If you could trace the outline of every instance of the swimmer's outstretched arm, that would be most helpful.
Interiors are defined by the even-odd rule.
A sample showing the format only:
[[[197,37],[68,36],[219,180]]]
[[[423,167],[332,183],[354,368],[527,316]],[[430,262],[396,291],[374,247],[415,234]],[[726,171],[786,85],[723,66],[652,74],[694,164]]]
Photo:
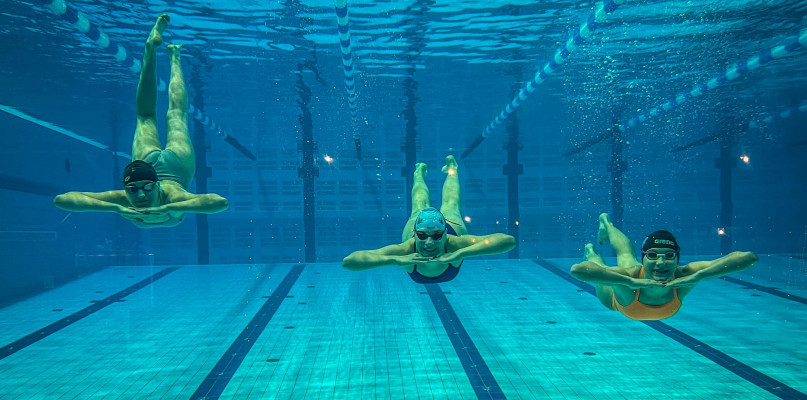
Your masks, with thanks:
[[[115,212],[120,213],[123,207],[123,202],[127,201],[125,195],[122,190],[111,191],[95,193],[96,192],[70,192],[58,195],[54,198],[53,203],[56,207],[67,211],[76,212]]]
[[[663,282],[647,279],[631,278],[629,271],[622,267],[605,267],[593,261],[585,261],[573,266],[571,270],[571,275],[575,278],[582,281],[605,286],[615,286],[619,285],[634,289],[663,286]]]
[[[59,208],[67,211],[76,212],[113,212],[126,217],[133,218],[142,216],[143,212],[130,206],[122,189],[98,193],[92,192],[70,192],[56,196],[53,201],[54,205]]]
[[[482,236],[470,235],[464,235],[458,238],[460,249],[443,255],[434,260],[438,262],[453,263],[469,257],[499,254],[509,251],[514,248],[517,244],[514,237],[501,233],[496,233]]]
[[[227,199],[215,193],[201,194],[183,193],[178,199],[177,196],[171,196],[170,203],[151,209],[145,209],[146,212],[168,213],[177,216],[186,213],[193,213],[212,214],[221,212],[227,210],[229,206]]]
[[[344,268],[353,271],[360,271],[389,265],[405,266],[414,264],[418,262],[425,262],[432,259],[412,252],[414,246],[411,239],[400,244],[386,246],[380,249],[356,251],[344,258],[342,264]]]
[[[758,257],[752,252],[738,252],[736,251],[717,259],[710,261],[700,261],[691,263],[681,269],[684,276],[670,282],[665,286],[674,287],[690,287],[704,280],[718,278],[732,273],[741,271],[750,268],[758,261]]]

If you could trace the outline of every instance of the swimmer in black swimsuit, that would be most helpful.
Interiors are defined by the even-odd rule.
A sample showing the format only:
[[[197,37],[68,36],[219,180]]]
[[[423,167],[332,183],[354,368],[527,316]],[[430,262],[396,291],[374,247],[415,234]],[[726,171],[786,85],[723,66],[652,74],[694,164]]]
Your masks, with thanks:
[[[169,17],[163,13],[158,19],[151,31],[145,46],[140,77],[136,95],[137,123],[133,144],[132,161],[125,169],[123,179],[124,190],[114,190],[103,192],[68,192],[54,198],[54,205],[64,210],[78,212],[114,212],[131,221],[138,227],[145,228],[174,226],[180,223],[187,212],[211,214],[228,209],[228,200],[216,194],[195,194],[188,191],[195,172],[195,155],[188,131],[187,120],[188,104],[180,61],[180,45],[167,45],[171,67],[171,76],[168,89],[169,97],[169,108],[166,116],[167,140],[165,149],[161,148],[156,125],[156,102],[157,88],[155,52],[162,43],[162,34],[168,25]]]
[[[402,243],[388,246],[378,249],[353,252],[343,260],[343,267],[350,270],[359,271],[389,265],[402,266],[416,283],[437,283],[449,281],[457,275],[464,259],[468,257],[504,253],[515,247],[516,243],[512,236],[500,233],[482,236],[469,235],[465,226],[459,209],[460,199],[460,189],[457,163],[453,156],[448,155],[442,171],[447,175],[443,186],[441,211],[430,206],[429,190],[424,180],[428,170],[426,164],[420,163],[416,166],[412,191],[412,213],[402,233]]]

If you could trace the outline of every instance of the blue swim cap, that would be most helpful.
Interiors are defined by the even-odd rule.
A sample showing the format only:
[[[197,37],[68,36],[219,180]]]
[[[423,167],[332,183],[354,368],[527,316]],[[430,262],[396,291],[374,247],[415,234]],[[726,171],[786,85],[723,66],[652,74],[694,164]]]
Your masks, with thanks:
[[[445,219],[442,213],[432,206],[427,208],[423,209],[417,217],[415,223],[415,231],[432,228],[442,231],[446,229]]]

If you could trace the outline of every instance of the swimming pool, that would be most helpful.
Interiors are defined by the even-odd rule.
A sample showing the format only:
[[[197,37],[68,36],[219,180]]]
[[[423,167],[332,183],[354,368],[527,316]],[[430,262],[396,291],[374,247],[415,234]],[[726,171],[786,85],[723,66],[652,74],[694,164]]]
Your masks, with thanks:
[[[468,262],[465,278],[438,285],[417,285],[390,271],[368,271],[366,276],[346,272],[334,263],[303,264],[113,267],[1,310],[3,346],[0,350],[0,397],[11,399],[62,398],[223,398],[251,399],[340,398],[655,399],[676,398],[699,399],[803,399],[807,390],[804,354],[797,350],[805,345],[807,286],[776,273],[784,267],[802,265],[805,260],[783,256],[763,256],[758,266],[729,279],[710,282],[687,298],[687,305],[672,319],[647,323],[631,321],[600,306],[587,285],[570,278],[567,271],[574,259],[548,259]]]
[[[807,110],[807,0],[494,1],[212,0],[204,2],[45,0],[4,0],[0,9],[0,385],[0,399],[216,399],[545,399],[806,399],[807,218],[804,157]],[[571,266],[582,261],[585,244],[597,242],[605,212],[637,247],[650,232],[669,229],[681,242],[650,252],[660,262],[713,260],[736,251],[759,262],[752,268],[699,284],[673,318],[640,323],[602,307],[591,285],[570,277]],[[443,240],[442,226],[460,223],[498,248],[464,260],[455,280],[420,286],[397,267],[358,271],[374,262],[339,263],[352,253],[391,246],[418,259],[418,273],[440,274],[433,259],[471,246],[467,235],[423,251],[425,242]],[[145,131],[147,148],[161,147],[182,132],[185,153],[134,178],[125,166],[144,149],[132,144]],[[197,172],[192,183],[182,174],[181,187],[206,206],[168,217],[172,228],[140,229],[166,223],[167,204],[183,203],[163,190],[175,165]],[[400,232],[412,210],[448,200],[461,203],[455,215],[434,216],[429,232]],[[88,192],[103,198],[100,208],[75,207]],[[459,189],[439,185],[458,173]],[[431,188],[430,202],[417,202],[424,186]],[[616,262],[608,247],[600,248],[611,266]],[[129,197],[151,195],[141,207]],[[182,70],[183,86],[169,74]]]

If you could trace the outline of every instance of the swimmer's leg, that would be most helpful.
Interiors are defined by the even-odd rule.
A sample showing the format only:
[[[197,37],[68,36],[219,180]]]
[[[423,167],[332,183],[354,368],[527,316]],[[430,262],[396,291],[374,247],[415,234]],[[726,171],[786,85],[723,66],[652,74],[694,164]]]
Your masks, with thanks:
[[[151,31],[145,45],[136,97],[137,124],[133,142],[132,154],[133,160],[141,160],[150,152],[161,149],[156,124],[156,99],[157,95],[156,64],[155,56],[156,48],[162,44],[162,34],[166,28],[169,21],[168,15],[163,14],[158,19]]]
[[[612,305],[613,290],[611,286],[597,285],[595,286],[597,297],[601,303],[608,308],[613,310]],[[606,268],[607,266],[604,260],[596,251],[592,243],[587,243],[585,246],[584,255],[584,259],[598,264]]]
[[[424,163],[417,163],[414,174],[414,181],[411,193],[412,201],[412,213],[404,228],[402,235],[402,242],[407,240],[413,236],[415,220],[419,213],[424,209],[430,206],[430,195],[428,187],[425,182],[425,178],[428,172],[428,166]]]
[[[169,98],[169,106],[166,118],[167,135],[166,148],[176,154],[190,177],[195,176],[195,158],[194,149],[189,135],[187,118],[188,114],[188,102],[185,84],[182,73],[180,57],[181,45],[167,45],[171,67],[171,76],[168,90]]]
[[[596,263],[603,267],[607,267],[607,266],[604,260],[596,251],[592,243],[586,243],[584,251],[584,259],[587,261],[591,261]]]
[[[446,175],[442,190],[442,200],[441,211],[451,225],[460,236],[468,233],[461,214],[460,207],[461,194],[457,163],[453,155],[446,156],[446,163],[442,170]]]
[[[610,218],[605,212],[599,216],[598,242],[603,245],[606,241],[610,243],[617,257],[617,265],[621,267],[630,267],[642,264],[636,258],[634,246],[625,235],[611,223]]]
[[[613,288],[609,286],[597,285],[596,284],[595,288],[598,299],[605,307],[613,311],[617,310],[613,307],[613,297],[614,295]]]

